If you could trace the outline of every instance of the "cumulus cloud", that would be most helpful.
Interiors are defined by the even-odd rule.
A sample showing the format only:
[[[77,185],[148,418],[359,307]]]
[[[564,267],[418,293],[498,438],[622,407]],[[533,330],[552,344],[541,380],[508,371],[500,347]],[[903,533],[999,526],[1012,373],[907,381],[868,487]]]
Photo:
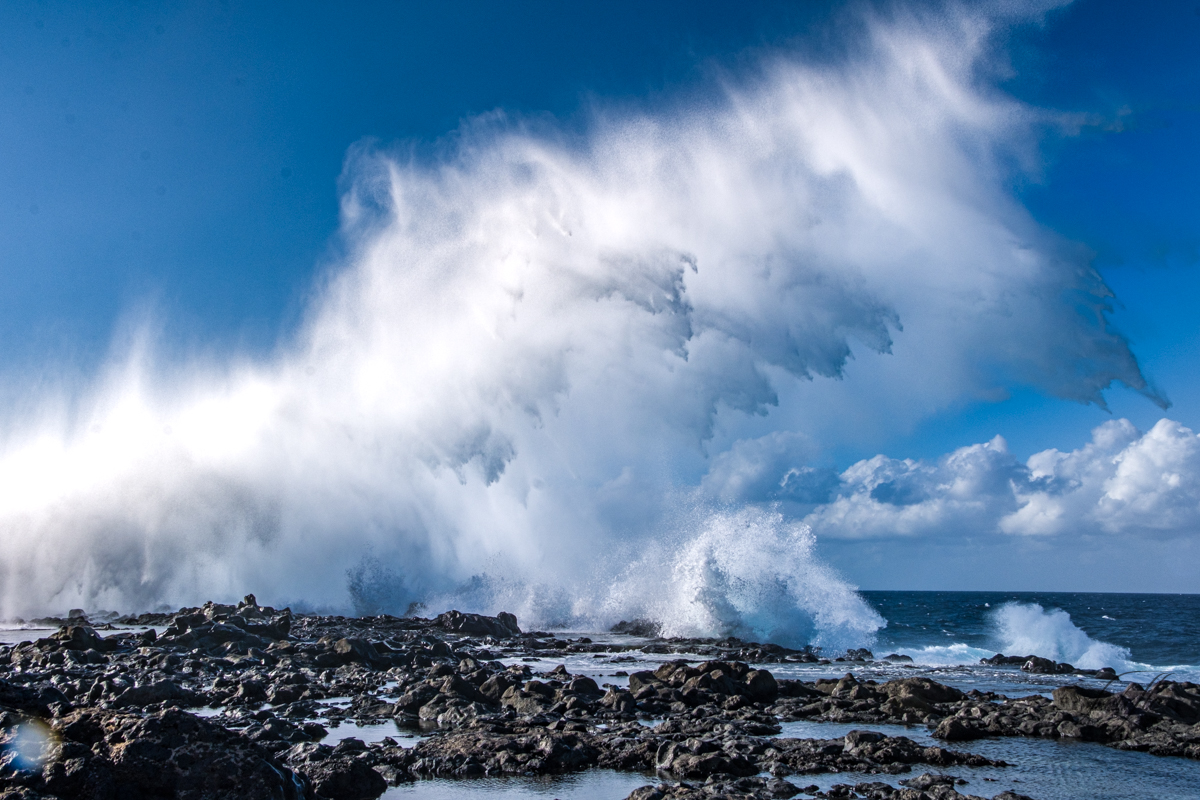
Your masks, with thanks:
[[[1052,449],[1037,453],[1022,464],[1008,452],[1004,438],[959,449],[932,462],[892,459],[881,455],[855,464],[841,474],[836,498],[810,513],[805,520],[823,535],[832,538],[937,537],[952,539],[964,534],[1035,537],[1133,536],[1193,536],[1200,531],[1200,437],[1176,421],[1162,419],[1144,435],[1123,418],[1096,428],[1088,445],[1067,453]]]
[[[678,604],[613,590],[663,542],[673,541],[698,484],[725,501],[827,503],[813,517],[820,535],[865,536],[1003,519],[1018,533],[1053,525],[1055,507],[1019,516],[1038,496],[1065,503],[1068,461],[1015,466],[999,441],[963,450],[934,465],[873,459],[839,477],[804,465],[805,452],[1014,384],[1029,384],[1068,399],[1097,403],[1115,382],[1154,396],[1125,340],[1107,321],[1109,290],[1078,251],[1035,223],[1008,190],[1013,154],[1030,152],[1044,117],[986,84],[993,32],[1012,19],[953,8],[865,21],[847,34],[846,56],[817,63],[794,51],[765,57],[752,72],[728,76],[702,100],[653,113],[601,112],[580,137],[498,116],[466,126],[449,154],[431,162],[364,146],[350,155],[343,203],[348,259],[317,293],[302,331],[267,361],[221,366],[156,364],[149,354],[122,360],[75,397],[35,399],[38,413],[6,419],[0,459],[0,602],[8,613],[74,606],[140,607],[257,594],[266,601],[402,609],[411,601],[514,610],[533,623],[652,613],[736,628],[726,611],[757,619],[754,603],[790,603],[812,621],[863,633],[873,622],[827,615],[800,588],[780,595],[768,587],[800,585],[776,572],[745,574],[758,557],[705,559],[706,541],[745,542],[750,554],[775,551],[752,541],[808,541],[776,519],[742,520],[736,508],[692,525],[697,563],[713,565],[713,592],[663,588]],[[1134,472],[1152,456],[1132,456],[1110,496],[1121,514],[1149,520]],[[792,573],[824,576],[806,546]],[[639,579],[688,581],[686,570]]]
[[[1067,454],[1052,449],[1035,455],[1028,462],[1033,491],[1025,490],[1018,494],[1020,508],[1000,521],[1001,531],[1017,534],[1053,534],[1086,532],[1090,529],[1108,533],[1165,534],[1194,534],[1200,531],[1200,441],[1191,429],[1168,419],[1162,419],[1149,431],[1142,435],[1126,420],[1113,421],[1095,430],[1091,444]]]

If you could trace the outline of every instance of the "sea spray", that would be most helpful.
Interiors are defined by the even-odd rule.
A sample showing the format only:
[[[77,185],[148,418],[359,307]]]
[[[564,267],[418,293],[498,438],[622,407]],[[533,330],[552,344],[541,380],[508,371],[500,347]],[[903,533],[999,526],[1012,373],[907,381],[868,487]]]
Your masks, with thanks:
[[[616,614],[645,617],[659,624],[664,636],[733,636],[794,646],[814,645],[834,651],[872,645],[876,631],[886,622],[843,580],[814,554],[815,538],[810,528],[770,509],[744,508],[724,511],[695,511],[684,517],[693,523],[687,530],[662,537],[654,551],[630,567],[625,577],[617,583],[604,606],[610,617]]]
[[[618,621],[640,619],[654,623],[662,635],[688,637],[737,637],[755,641],[769,641],[796,647],[811,645],[833,652],[873,645],[876,631],[886,623],[856,591],[816,555],[813,531],[769,508],[718,509],[681,502],[672,518],[672,528],[653,537],[636,550],[621,549],[622,555],[596,553],[593,575],[563,575],[553,568],[525,582],[481,572],[452,591],[427,597],[421,605],[421,613],[433,613],[453,607],[470,611],[509,608],[528,627],[571,630],[606,630]]]
[[[852,24],[844,57],[817,64],[796,53],[771,54],[753,68],[661,113],[599,112],[578,136],[497,115],[467,126],[436,162],[363,146],[348,160],[343,210],[347,259],[314,292],[301,330],[267,359],[225,364],[161,363],[148,336],[78,393],[31,398],[0,422],[0,612],[25,616],[77,607],[134,610],[236,599],[249,591],[276,605],[372,610],[469,603],[552,623],[643,608],[673,632],[728,633],[838,647],[866,639],[879,622],[812,558],[809,533],[749,510],[716,515],[679,539],[674,494],[700,485],[719,453],[772,430],[790,430],[829,443],[910,424],[965,397],[989,396],[1014,382],[1087,402],[1115,381],[1146,388],[1133,356],[1101,312],[1110,293],[1082,256],[1035,223],[1011,193],[1007,166],[1035,140],[1039,114],[983,84],[994,29],[1014,19],[954,8],[947,15],[900,15]]]
[[[1122,672],[1132,667],[1129,649],[1093,639],[1075,624],[1068,613],[1060,609],[1047,610],[1037,603],[1007,603],[994,611],[991,616],[997,650],[1008,655],[1036,655],[1085,669],[1098,669],[1108,666]]]
[[[912,657],[916,663],[931,666],[974,665],[999,653],[1010,656],[1039,656],[1085,669],[1113,668],[1119,671],[1146,669],[1147,665],[1131,662],[1130,649],[1092,638],[1075,623],[1067,611],[1056,608],[1048,610],[1039,603],[1011,601],[999,604],[971,623],[958,618],[952,625],[953,631],[930,626],[928,633],[930,641],[920,646],[907,645],[895,648],[897,652]],[[921,605],[929,610],[924,620],[938,620],[943,613],[955,617],[959,612],[951,601],[943,600],[944,606]],[[913,628],[920,618],[901,613],[895,607],[887,616],[901,616],[900,628]],[[948,639],[945,644],[934,641],[944,636]],[[905,637],[911,640],[911,631]]]

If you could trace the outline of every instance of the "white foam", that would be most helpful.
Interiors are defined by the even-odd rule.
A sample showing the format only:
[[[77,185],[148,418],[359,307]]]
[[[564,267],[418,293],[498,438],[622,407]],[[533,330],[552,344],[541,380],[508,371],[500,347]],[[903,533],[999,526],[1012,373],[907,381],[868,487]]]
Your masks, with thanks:
[[[1129,649],[1091,638],[1073,622],[1069,614],[1061,609],[1046,610],[1037,603],[1008,603],[995,610],[990,617],[999,651],[1009,655],[1034,655],[1086,669],[1109,667],[1121,672],[1141,666],[1131,662]]]
[[[735,636],[755,641],[770,641],[793,646],[811,644],[834,651],[871,645],[885,621],[844,581],[814,554],[815,538],[807,525],[787,521],[779,512],[754,508],[700,515],[696,525],[685,533],[665,538],[653,554],[634,566],[609,596],[608,607],[626,614],[637,610],[662,624],[666,636]],[[646,575],[662,576],[647,582]]]
[[[976,665],[983,659],[995,655],[995,651],[975,647],[962,643],[954,643],[949,645],[935,646],[928,646],[921,648],[902,648],[892,651],[899,654],[911,657],[915,664],[927,666],[945,666]]]
[[[452,605],[468,610],[508,607],[532,625],[560,630],[605,630],[619,620],[648,619],[660,624],[662,635],[686,637],[736,637],[800,647],[810,644],[835,652],[873,644],[877,630],[887,624],[853,588],[816,556],[813,532],[804,524],[788,520],[778,511],[753,507],[716,511],[701,504],[678,504],[672,527],[646,539],[633,557],[621,567],[597,553],[594,570],[599,579],[583,579],[570,589],[483,577],[451,594],[431,598],[432,607]]]

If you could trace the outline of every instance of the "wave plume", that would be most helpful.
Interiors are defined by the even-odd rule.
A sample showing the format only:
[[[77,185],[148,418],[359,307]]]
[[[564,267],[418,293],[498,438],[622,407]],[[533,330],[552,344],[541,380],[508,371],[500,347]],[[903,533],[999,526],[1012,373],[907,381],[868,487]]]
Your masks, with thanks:
[[[992,31],[1013,21],[950,6],[944,13],[869,19],[851,27],[844,57],[817,62],[793,52],[767,56],[748,74],[727,76],[701,99],[652,114],[601,110],[582,134],[499,116],[467,125],[435,161],[364,145],[348,159],[343,209],[347,260],[315,294],[304,328],[271,358],[220,365],[160,363],[146,342],[80,391],[30,399],[31,412],[8,415],[0,450],[0,605],[8,615],[81,607],[131,609],[237,597],[250,590],[274,605],[404,611],[414,603],[519,609],[526,625],[654,612],[672,632],[748,632],[758,637],[839,645],[867,639],[880,622],[813,554],[812,533],[759,510],[680,517],[677,498],[699,486],[721,453],[776,428],[821,444],[876,426],[902,424],[960,399],[1020,381],[1071,399],[1099,402],[1114,380],[1150,392],[1126,343],[1104,320],[1109,292],[1082,255],[1033,222],[1008,189],[1013,160],[1028,154],[1042,116],[989,87]]]

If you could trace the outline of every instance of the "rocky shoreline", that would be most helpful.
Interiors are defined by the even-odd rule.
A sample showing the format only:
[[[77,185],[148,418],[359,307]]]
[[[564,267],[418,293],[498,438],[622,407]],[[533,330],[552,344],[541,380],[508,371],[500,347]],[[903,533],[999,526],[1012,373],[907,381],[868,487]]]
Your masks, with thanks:
[[[434,619],[297,615],[259,605],[251,595],[236,606],[219,604],[118,620],[119,624],[165,628],[162,632],[98,631],[81,616],[65,620],[53,636],[0,649],[0,800],[184,798],[195,800],[235,797],[328,800],[374,800],[390,786],[435,777],[462,779],[500,775],[544,775],[602,768],[643,773],[648,781],[629,800],[712,798],[861,797],[877,800],[955,800],[972,797],[948,768],[1004,765],[976,755],[870,731],[871,724],[926,725],[947,744],[1000,735],[1084,740],[1161,755],[1200,758],[1200,686],[1161,680],[1145,688],[1130,682],[1121,693],[1081,686],[1061,686],[1051,698],[963,691],[918,676],[877,683],[847,674],[839,680],[779,680],[757,664],[817,661],[815,653],[733,640],[649,639],[624,645],[521,631],[516,619],[449,612]],[[691,656],[628,675],[628,688],[606,685],[559,667],[544,673],[499,661],[588,654],[618,668],[623,650]],[[426,736],[407,748],[391,737],[369,744],[354,738],[323,745],[328,729],[347,721],[366,724],[391,721]],[[840,772],[895,775],[920,771],[898,789],[880,781],[817,790],[804,776]],[[862,725],[839,739],[781,738],[781,722],[815,720]],[[1034,671],[1067,672],[1070,665],[1040,664],[1027,657],[1010,662]],[[855,650],[847,666],[873,656]],[[996,800],[1018,800],[1023,796],[1003,791]],[[221,708],[219,717],[191,712]]]

